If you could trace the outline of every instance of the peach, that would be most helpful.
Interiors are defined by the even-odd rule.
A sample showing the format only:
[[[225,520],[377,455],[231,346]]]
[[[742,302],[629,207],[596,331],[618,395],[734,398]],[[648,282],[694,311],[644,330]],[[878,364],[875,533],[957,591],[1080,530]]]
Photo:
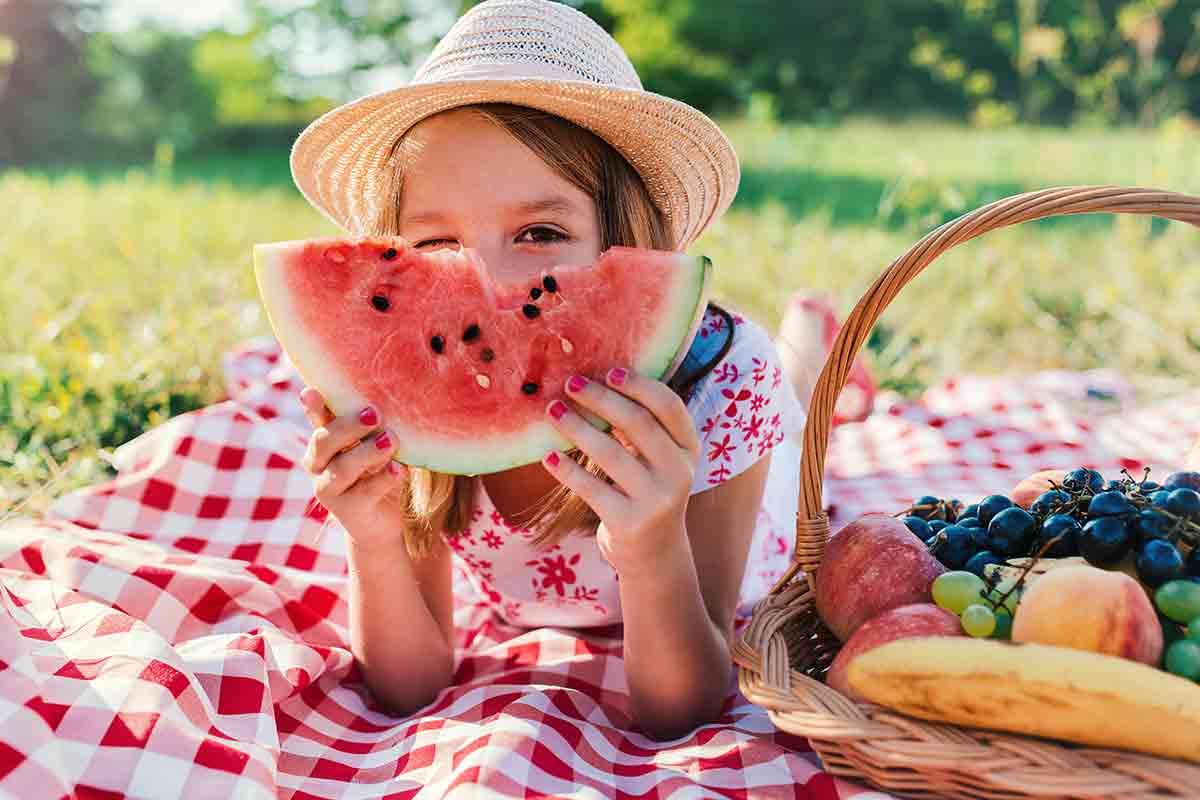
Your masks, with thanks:
[[[815,578],[816,585],[815,604],[819,615],[829,629],[843,642],[864,622],[888,610],[913,603],[931,602],[931,583],[946,570],[929,551],[925,544],[900,521],[886,514],[875,513],[863,516],[847,525],[831,538]]]
[[[861,699],[849,686],[847,675],[848,666],[855,657],[883,644],[899,639],[928,636],[947,636],[964,635],[959,617],[931,603],[917,603],[896,608],[874,617],[861,625],[851,636],[834,659],[826,679],[827,685],[855,699]]]
[[[1022,597],[1013,622],[1012,641],[1065,647],[1116,656],[1157,666],[1164,646],[1162,629],[1150,600],[1139,582],[1123,572],[1100,569],[1089,565],[1062,567],[1045,573],[1029,585]]]
[[[1067,473],[1062,470],[1044,470],[1033,474],[1019,482],[1010,493],[1010,498],[1017,505],[1028,510],[1039,495],[1054,488],[1051,483],[1061,485]]]

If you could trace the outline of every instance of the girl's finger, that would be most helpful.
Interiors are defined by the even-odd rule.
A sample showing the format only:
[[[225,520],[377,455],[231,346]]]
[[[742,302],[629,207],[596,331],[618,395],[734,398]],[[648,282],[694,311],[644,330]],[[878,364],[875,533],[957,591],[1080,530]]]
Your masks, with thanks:
[[[665,384],[622,368],[613,368],[606,374],[605,381],[609,387],[646,409],[653,415],[678,446],[696,454],[699,450],[699,438],[683,400]]]
[[[678,459],[679,448],[672,436],[651,410],[600,383],[588,381],[580,376],[573,376],[566,381],[567,392],[572,399],[621,430],[624,437],[651,465],[662,466]]]
[[[315,487],[319,493],[335,496],[339,496],[349,489],[362,477],[378,470],[384,470],[387,462],[396,449],[395,438],[385,431],[379,435],[363,441],[356,446],[332,459],[324,470],[318,476]]]
[[[315,427],[321,427],[334,418],[332,411],[326,405],[320,392],[313,387],[307,386],[300,393],[300,400],[307,419]]]
[[[653,490],[653,478],[647,467],[612,436],[595,428],[580,415],[574,412],[561,400],[554,400],[546,408],[554,426],[593,460],[629,495],[644,494]]]
[[[542,464],[554,478],[581,497],[606,525],[617,526],[624,517],[630,501],[615,488],[589,472],[571,459],[567,458],[556,451],[550,451],[543,457]]]
[[[360,478],[354,488],[367,500],[377,502],[389,492],[400,487],[407,478],[407,472],[406,468],[394,461],[389,461],[385,467],[369,477]]]
[[[381,422],[378,412],[371,407],[367,407],[358,414],[337,417],[315,429],[310,437],[308,451],[305,458],[311,472],[315,474],[321,472],[334,457],[358,445],[361,440],[381,427]]]

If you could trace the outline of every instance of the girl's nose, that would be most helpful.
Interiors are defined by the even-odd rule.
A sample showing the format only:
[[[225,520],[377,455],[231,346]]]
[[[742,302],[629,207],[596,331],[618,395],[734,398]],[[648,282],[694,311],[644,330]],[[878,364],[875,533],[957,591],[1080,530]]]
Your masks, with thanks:
[[[491,241],[483,242],[476,239],[476,244],[470,248],[477,252],[493,279],[502,284],[519,282],[525,277],[523,268],[510,248],[506,247],[503,241]]]

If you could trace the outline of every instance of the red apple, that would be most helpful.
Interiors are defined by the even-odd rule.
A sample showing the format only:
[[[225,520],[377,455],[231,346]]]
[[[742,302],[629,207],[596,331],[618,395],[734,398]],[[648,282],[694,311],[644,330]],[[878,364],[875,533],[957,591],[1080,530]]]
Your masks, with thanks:
[[[893,609],[868,620],[858,628],[835,657],[826,679],[827,685],[855,699],[861,699],[852,691],[847,679],[847,670],[850,663],[857,656],[879,646],[898,639],[927,636],[951,636],[964,635],[959,617],[931,603],[916,603]]]
[[[900,521],[885,514],[877,513],[866,515],[847,525],[831,538],[815,577],[816,587],[815,604],[819,615],[829,629],[843,642],[864,622],[888,610],[913,603],[931,602],[931,583],[946,570],[929,551],[925,544]]]

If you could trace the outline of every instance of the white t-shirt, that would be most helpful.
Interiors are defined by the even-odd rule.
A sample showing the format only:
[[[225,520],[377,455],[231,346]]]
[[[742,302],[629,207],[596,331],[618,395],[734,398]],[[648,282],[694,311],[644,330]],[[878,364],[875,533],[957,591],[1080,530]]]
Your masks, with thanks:
[[[792,559],[799,484],[799,451],[793,435],[804,427],[804,412],[783,372],[773,343],[763,327],[735,315],[734,337],[725,356],[693,387],[686,404],[702,445],[691,493],[696,495],[734,477],[771,452],[772,460],[742,582],[737,613],[747,615],[789,565]],[[531,530],[510,526],[495,507],[479,481],[471,524],[464,530],[446,537],[471,586],[504,620],[521,626],[591,627],[622,621],[616,572],[601,556],[593,530],[565,536],[553,547],[533,547]],[[703,351],[707,339],[724,341],[725,317],[709,308],[692,351]]]

